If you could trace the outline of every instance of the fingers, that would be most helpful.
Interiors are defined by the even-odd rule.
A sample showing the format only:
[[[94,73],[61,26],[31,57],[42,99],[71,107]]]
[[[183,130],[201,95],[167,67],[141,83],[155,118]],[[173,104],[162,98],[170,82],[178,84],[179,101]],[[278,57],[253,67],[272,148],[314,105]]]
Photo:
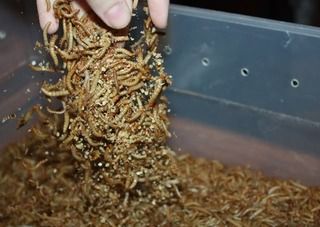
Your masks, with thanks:
[[[131,19],[132,13],[132,0],[87,0],[88,3],[98,16],[109,26],[116,29],[120,29],[126,27],[129,23]]]
[[[49,11],[47,11],[47,5],[46,0],[37,0],[37,6],[39,18],[40,25],[43,30],[45,26],[48,22],[51,22],[51,24],[48,30],[48,33],[51,34],[57,31],[59,26],[58,21],[54,16],[54,14],[52,6],[52,1],[50,0],[48,0],[51,6]]]
[[[165,28],[167,25],[168,16],[169,4],[169,0],[148,0],[148,4],[150,11],[150,15],[155,26],[159,28]]]
[[[132,13],[132,0],[87,0],[88,4],[99,17],[109,26],[116,29],[120,29],[126,27],[129,23],[131,19]],[[156,27],[161,28],[165,28],[167,24],[169,3],[169,0],[148,0],[149,7],[152,20]],[[46,0],[37,0],[37,5],[39,17],[40,25],[42,30],[48,22],[52,22],[48,30],[48,33],[53,33],[57,31],[59,26],[58,21],[54,16],[52,4],[53,0],[47,0],[51,5],[50,9],[51,10],[47,11],[47,5]],[[73,2],[75,7],[81,9],[81,14],[85,12],[86,8],[87,8],[85,0],[78,0]]]

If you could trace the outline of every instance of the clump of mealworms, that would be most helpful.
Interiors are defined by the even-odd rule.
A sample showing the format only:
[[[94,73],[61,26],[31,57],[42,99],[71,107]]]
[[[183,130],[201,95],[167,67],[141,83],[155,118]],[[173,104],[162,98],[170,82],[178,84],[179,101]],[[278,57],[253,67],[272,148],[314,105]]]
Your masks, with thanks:
[[[60,107],[36,105],[20,119],[18,127],[24,126],[32,116],[37,115],[39,123],[32,127],[28,136],[24,141],[8,147],[0,158],[0,223],[6,225],[63,226],[236,226],[318,225],[320,218],[320,188],[309,188],[292,181],[283,181],[270,179],[244,168],[227,168],[215,161],[196,159],[186,156],[177,156],[166,145],[166,141],[170,134],[168,130],[167,101],[162,92],[171,82],[170,77],[164,72],[161,56],[156,52],[157,36],[150,19],[145,20],[144,34],[138,42],[129,47],[124,48],[122,44],[130,39],[127,35],[119,36],[100,25],[96,20],[89,16],[78,17],[79,11],[72,8],[69,0],[57,0],[48,10],[52,7],[63,28],[62,36],[55,35],[47,36],[48,23],[44,31],[44,47],[52,59],[52,64],[39,67],[31,66],[38,71],[65,71],[65,75],[55,84],[44,83],[41,89],[42,93],[50,99],[61,103]]]
[[[51,99],[60,100],[62,108],[55,110],[51,107],[46,108],[47,113],[53,116],[52,120],[47,123],[52,129],[51,133],[59,142],[59,148],[72,154],[82,172],[79,176],[84,192],[92,194],[91,188],[96,184],[106,184],[122,196],[124,195],[125,203],[129,203],[131,197],[137,196],[154,204],[178,201],[178,181],[176,177],[174,154],[166,148],[165,143],[170,134],[168,130],[167,103],[161,92],[171,83],[170,77],[164,72],[161,56],[156,52],[157,36],[149,17],[145,22],[145,30],[139,45],[134,45],[130,48],[121,47],[123,42],[129,41],[128,35],[118,36],[96,23],[88,16],[78,17],[79,10],[72,9],[70,1],[58,0],[52,6],[56,16],[62,24],[63,32],[61,38],[56,34],[48,36],[47,31],[50,26],[49,22],[45,27],[43,33],[43,44],[52,59],[53,66],[56,70],[65,69],[66,73],[56,84],[44,83],[41,90],[44,95]],[[50,71],[49,67],[44,69],[32,67],[41,71]],[[26,117],[32,114],[27,112]]]

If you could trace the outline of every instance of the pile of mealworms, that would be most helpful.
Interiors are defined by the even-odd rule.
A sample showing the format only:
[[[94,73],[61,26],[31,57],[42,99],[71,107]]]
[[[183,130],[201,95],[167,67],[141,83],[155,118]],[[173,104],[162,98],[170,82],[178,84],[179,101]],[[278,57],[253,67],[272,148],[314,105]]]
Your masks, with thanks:
[[[167,138],[170,137],[167,100],[162,93],[171,83],[171,78],[165,73],[161,56],[157,51],[158,36],[149,17],[144,22],[144,29],[140,38],[133,42],[131,37],[112,30],[101,24],[98,19],[91,15],[80,16],[79,11],[72,7],[69,0],[56,0],[52,6],[62,28],[62,32],[51,35],[46,34],[50,24],[46,25],[43,34],[43,44],[37,43],[37,48],[42,47],[52,59],[49,64],[31,66],[34,70],[52,72],[65,72],[55,84],[45,82],[40,90],[49,102],[46,106],[36,105],[20,119],[18,127],[23,127],[33,117],[37,117],[37,122],[29,129],[28,134],[21,142],[9,146],[3,151],[0,161],[0,223],[4,225],[61,226],[238,226],[312,226],[320,225],[320,188],[307,187],[293,181],[271,179],[244,167],[224,167],[220,162],[193,158],[186,155],[176,155],[166,144]]]

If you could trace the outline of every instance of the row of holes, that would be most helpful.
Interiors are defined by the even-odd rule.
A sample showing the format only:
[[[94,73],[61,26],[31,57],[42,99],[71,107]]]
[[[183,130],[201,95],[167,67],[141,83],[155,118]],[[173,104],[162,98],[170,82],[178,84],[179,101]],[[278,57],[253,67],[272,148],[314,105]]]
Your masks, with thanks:
[[[291,87],[296,88],[298,88],[300,84],[299,80],[295,78],[294,78],[292,79],[291,79],[290,83]],[[243,77],[245,77],[249,76],[250,72],[248,68],[241,68],[240,72]]]
[[[293,78],[290,82],[291,87],[296,88],[298,88],[300,84],[299,80],[295,78]],[[248,77],[250,73],[250,70],[247,68],[242,68],[241,67],[240,72],[243,77]],[[203,66],[208,67],[210,65],[210,61],[207,57],[203,57],[205,58],[202,58],[201,62]],[[170,46],[166,45],[164,48],[164,52],[168,55],[170,55],[172,52],[172,50]]]

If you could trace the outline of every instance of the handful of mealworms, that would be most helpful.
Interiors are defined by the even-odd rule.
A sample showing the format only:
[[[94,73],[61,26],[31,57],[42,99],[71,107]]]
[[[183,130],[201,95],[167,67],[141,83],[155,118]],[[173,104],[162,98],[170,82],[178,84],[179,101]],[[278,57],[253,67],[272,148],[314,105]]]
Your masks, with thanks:
[[[157,51],[157,34],[149,18],[145,20],[143,34],[137,42],[129,45],[130,37],[116,35],[117,31],[112,31],[99,24],[98,19],[91,16],[78,17],[79,11],[72,8],[70,0],[56,0],[52,7],[63,28],[62,35],[47,35],[48,23],[43,33],[44,47],[52,59],[51,66],[31,66],[35,71],[66,72],[56,84],[44,83],[40,91],[49,99],[62,104],[60,109],[36,105],[20,120],[19,127],[25,125],[33,114],[38,116],[38,123],[31,128],[28,136],[21,142],[9,146],[2,152],[0,160],[0,223],[7,226],[25,224],[33,226],[288,226],[320,226],[320,187],[310,188],[293,181],[271,179],[244,167],[224,167],[220,162],[193,158],[187,155],[176,156],[165,143],[170,134],[168,130],[167,102],[162,93],[171,82],[170,77],[164,72],[163,61]]]
[[[62,35],[54,34],[50,36],[46,33],[51,23],[46,25],[43,34],[43,45],[52,59],[53,66],[42,67],[36,66],[31,66],[34,70],[51,72],[65,70],[65,75],[55,84],[44,83],[40,90],[47,98],[61,102],[61,109],[55,110],[49,107],[45,109],[39,105],[34,107],[20,120],[19,127],[23,126],[34,113],[38,114],[41,124],[32,127],[32,142],[46,144],[47,149],[56,149],[55,154],[47,156],[40,150],[32,150],[31,159],[26,158],[22,164],[28,169],[36,169],[45,164],[57,162],[57,156],[65,153],[72,156],[74,163],[69,169],[80,184],[83,192],[93,203],[105,188],[119,201],[113,202],[111,206],[116,206],[121,201],[122,207],[126,207],[131,197],[138,197],[153,204],[159,204],[177,201],[179,195],[175,164],[174,153],[166,147],[166,140],[170,135],[168,130],[167,101],[161,94],[171,82],[170,78],[164,71],[161,55],[156,52],[158,37],[150,18],[145,19],[144,30],[139,40],[127,48],[121,46],[129,40],[129,36],[118,36],[114,34],[107,28],[97,23],[98,19],[92,20],[91,16],[78,17],[79,11],[72,8],[69,0],[56,0],[52,7],[63,28]],[[110,195],[105,196],[111,201]],[[33,165],[35,158],[37,163]]]

